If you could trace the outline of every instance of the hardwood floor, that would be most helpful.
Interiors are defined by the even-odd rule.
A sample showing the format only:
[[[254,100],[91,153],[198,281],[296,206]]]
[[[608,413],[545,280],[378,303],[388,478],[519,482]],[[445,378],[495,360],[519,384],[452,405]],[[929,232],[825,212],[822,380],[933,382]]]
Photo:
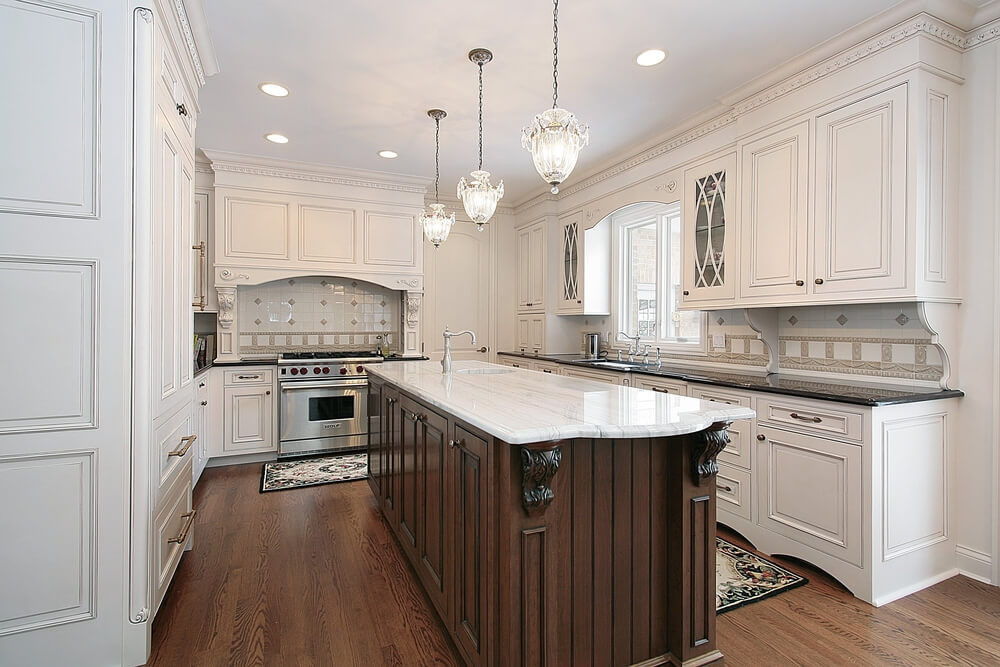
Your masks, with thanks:
[[[359,665],[460,665],[460,660],[379,513],[365,481],[259,494],[260,464],[207,469],[195,492],[197,515],[194,550],[186,554],[153,626],[151,665]],[[807,585],[718,617],[718,645],[727,658],[720,665],[808,665],[825,664],[910,665],[1000,665],[1000,590],[959,576],[876,610],[857,600],[825,574],[795,561],[774,559],[811,580]],[[747,547],[741,538],[720,528],[720,536]]]

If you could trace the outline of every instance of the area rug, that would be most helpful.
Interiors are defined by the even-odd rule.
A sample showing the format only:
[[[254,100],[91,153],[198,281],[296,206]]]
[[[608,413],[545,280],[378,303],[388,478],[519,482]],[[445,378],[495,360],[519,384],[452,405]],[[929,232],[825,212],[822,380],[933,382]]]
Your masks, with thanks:
[[[366,453],[361,453],[288,461],[267,462],[263,464],[260,493],[365,479],[367,472]]]
[[[744,605],[775,595],[807,583],[805,578],[793,573],[770,561],[755,555],[721,538],[717,538],[716,579],[717,583],[716,604],[717,613],[723,613]]]

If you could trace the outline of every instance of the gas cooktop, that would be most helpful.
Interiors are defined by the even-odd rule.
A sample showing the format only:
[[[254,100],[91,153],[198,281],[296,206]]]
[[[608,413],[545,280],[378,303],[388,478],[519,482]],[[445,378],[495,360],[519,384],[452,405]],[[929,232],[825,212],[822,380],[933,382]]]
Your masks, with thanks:
[[[285,362],[315,360],[319,361],[326,360],[349,359],[381,359],[380,355],[373,351],[345,351],[326,350],[322,351],[298,352],[288,352],[280,354],[280,361]]]

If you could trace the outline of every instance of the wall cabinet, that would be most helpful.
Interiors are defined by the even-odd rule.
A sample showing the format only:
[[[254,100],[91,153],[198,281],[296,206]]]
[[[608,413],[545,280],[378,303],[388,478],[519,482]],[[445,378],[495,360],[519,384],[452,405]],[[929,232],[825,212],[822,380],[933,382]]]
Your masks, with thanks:
[[[192,307],[197,311],[218,312],[218,299],[214,284],[214,261],[212,254],[214,243],[214,212],[212,204],[213,194],[209,191],[196,191],[194,198],[194,212],[192,248]]]
[[[560,218],[561,236],[561,259],[558,267],[560,279],[557,313],[561,315],[610,315],[611,253],[610,233],[611,221],[606,217],[590,227],[586,227],[584,212],[578,211]]]
[[[707,307],[734,301],[736,294],[739,244],[737,219],[736,154],[730,153],[688,168],[685,172],[682,208],[683,241],[682,292],[681,304],[685,307],[700,305]]]
[[[518,229],[516,238],[517,246],[516,260],[517,264],[517,290],[518,300],[517,309],[518,313],[533,312],[543,312],[545,308],[546,276],[546,233],[545,220],[540,220]]]
[[[740,298],[745,299],[806,294],[809,289],[807,285],[809,161],[809,121],[804,121],[786,128],[766,133],[743,144],[741,150],[742,187],[741,246],[742,258],[741,267]]]
[[[223,435],[220,450],[213,451],[213,456],[222,456],[253,453],[273,452],[277,450],[276,391],[273,370],[250,366],[243,369],[226,370],[223,394]]]
[[[516,345],[519,350],[523,352],[532,352],[539,353],[544,351],[545,343],[546,315],[542,314],[519,316],[516,321]]]
[[[381,462],[376,475],[369,471],[369,483],[385,513],[387,519],[440,616],[469,664],[479,665],[486,663],[486,624],[489,597],[486,585],[488,574],[485,570],[490,501],[488,481],[489,465],[487,440],[470,427],[445,416],[371,377],[369,388],[370,419],[369,430],[378,436],[370,439],[368,459]]]

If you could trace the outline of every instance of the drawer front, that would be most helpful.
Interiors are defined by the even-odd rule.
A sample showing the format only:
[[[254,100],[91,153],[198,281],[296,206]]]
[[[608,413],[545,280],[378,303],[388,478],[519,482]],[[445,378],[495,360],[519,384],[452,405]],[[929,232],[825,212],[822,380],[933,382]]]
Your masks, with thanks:
[[[829,407],[825,404],[791,399],[766,397],[762,396],[757,398],[757,424],[793,429],[801,432],[819,436],[835,437],[860,443],[863,439],[863,416],[861,412]]]
[[[533,363],[521,357],[516,357],[502,356],[502,355],[498,357],[498,363],[504,365],[517,368],[533,369]]]
[[[688,385],[682,381],[663,378],[655,378],[647,376],[637,375],[633,377],[633,386],[637,388],[650,390],[658,392],[684,396],[688,396]]]
[[[534,370],[545,373],[552,374],[559,374],[559,364],[543,361],[534,361]]]
[[[765,438],[759,443],[756,474],[758,523],[763,527],[817,550],[858,566],[862,566],[862,446],[766,427],[758,427],[758,433]]]
[[[728,432],[730,442],[718,457],[719,463],[723,462],[749,470],[752,470],[753,420],[737,420],[730,425]],[[690,396],[698,399],[751,408],[751,399],[749,395],[730,391],[694,386],[690,386],[689,391]]]
[[[158,483],[157,498],[162,498],[184,468],[190,470],[188,465],[195,455],[196,433],[191,404],[185,404],[180,410],[154,430],[154,441],[157,460]]]
[[[224,382],[225,386],[238,386],[254,384],[272,384],[274,371],[269,368],[256,368],[252,367],[243,369],[226,371],[224,377]]]
[[[189,461],[182,470],[187,472],[181,475],[160,502],[154,521],[153,557],[154,571],[154,598],[153,602],[154,616],[159,607],[193,532],[192,494],[191,469]]]
[[[628,385],[628,374],[622,373],[607,372],[594,369],[582,369],[571,366],[563,366],[560,370],[562,375],[569,377],[573,377],[611,384],[620,385]]]
[[[728,512],[738,516],[748,521],[752,520],[751,507],[751,494],[750,473],[745,470],[720,462],[716,482],[718,505],[718,510]]]

